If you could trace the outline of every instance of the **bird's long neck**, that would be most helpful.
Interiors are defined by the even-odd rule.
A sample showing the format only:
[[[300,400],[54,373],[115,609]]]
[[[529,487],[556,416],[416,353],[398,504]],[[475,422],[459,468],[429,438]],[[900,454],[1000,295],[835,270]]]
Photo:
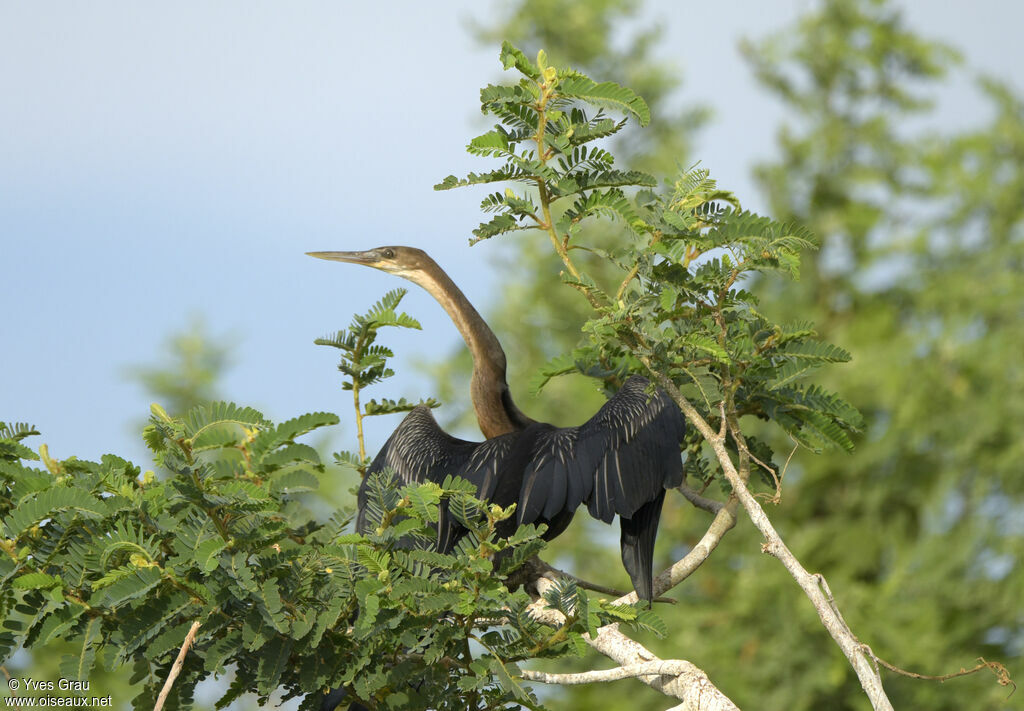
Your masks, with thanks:
[[[489,439],[502,434],[519,430],[534,422],[520,411],[512,399],[506,380],[506,360],[504,352],[496,336],[463,293],[439,266],[433,263],[431,267],[407,276],[431,294],[447,312],[466,343],[473,357],[474,367],[471,385],[471,395],[479,426],[485,437]]]

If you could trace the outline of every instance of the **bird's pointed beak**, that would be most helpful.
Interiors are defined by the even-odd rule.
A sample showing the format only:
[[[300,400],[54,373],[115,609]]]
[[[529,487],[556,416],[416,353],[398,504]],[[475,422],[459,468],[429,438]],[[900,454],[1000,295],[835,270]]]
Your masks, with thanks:
[[[315,251],[305,253],[313,257],[326,260],[369,265],[376,261],[375,256],[369,251]]]

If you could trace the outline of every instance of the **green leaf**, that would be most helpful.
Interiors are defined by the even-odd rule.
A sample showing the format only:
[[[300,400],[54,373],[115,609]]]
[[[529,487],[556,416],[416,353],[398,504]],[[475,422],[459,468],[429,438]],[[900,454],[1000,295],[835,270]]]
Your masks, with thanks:
[[[784,348],[780,348],[778,352],[792,358],[817,360],[827,362],[848,362],[851,358],[850,352],[831,344],[819,341],[801,341],[787,344]]]
[[[576,614],[579,603],[580,592],[574,580],[570,578],[560,578],[547,588],[543,594],[545,601],[552,607],[568,617],[572,617]]]
[[[293,469],[274,476],[270,481],[270,492],[277,496],[299,492],[314,491],[319,488],[319,480],[317,476],[306,469]]]
[[[277,581],[271,577],[265,581],[260,588],[258,596],[260,611],[265,619],[279,632],[287,632],[288,624]]]
[[[59,577],[55,577],[39,572],[33,572],[18,577],[11,581],[12,588],[21,590],[40,589],[46,589],[63,586],[63,582]]]
[[[296,438],[319,428],[338,424],[340,420],[337,415],[327,412],[313,412],[286,421],[269,430],[264,431],[258,434],[251,445],[253,451],[259,453],[267,453],[266,456],[271,456],[270,452],[285,443],[290,443]],[[295,450],[308,454],[310,449]],[[318,457],[310,460],[319,462]]]
[[[727,364],[732,361],[728,353],[717,340],[709,336],[699,333],[689,333],[681,340],[686,346],[708,354],[718,361]]]
[[[260,460],[264,467],[271,470],[297,462],[307,463],[317,467],[321,464],[319,454],[313,447],[302,443],[291,443],[266,454]]]
[[[244,440],[246,436],[242,427],[233,422],[219,422],[212,423],[201,429],[198,435],[191,440],[194,452],[225,447],[234,447]]]
[[[563,375],[579,372],[576,360],[572,355],[563,354],[553,358],[546,363],[534,374],[529,383],[530,391],[532,395],[538,395],[544,387],[552,378]]]
[[[631,624],[641,630],[645,630],[653,633],[660,638],[665,638],[668,634],[668,629],[665,623],[653,610],[647,609],[638,610],[636,619]]]
[[[572,207],[566,211],[562,219],[565,223],[572,224],[577,223],[589,216],[598,215],[621,219],[634,233],[640,233],[644,228],[644,224],[622,191],[617,188],[613,188],[605,190],[596,190],[575,201]]]
[[[402,489],[403,496],[407,497],[413,509],[423,521],[432,522],[438,522],[438,507],[443,489],[431,481],[414,486],[406,487]]]
[[[182,419],[185,428],[185,432],[189,439],[193,440],[207,428],[226,423],[230,423],[251,429],[262,429],[269,424],[262,413],[252,408],[239,406],[234,403],[219,401],[197,406],[188,411]]]
[[[476,236],[476,239],[471,240],[471,244],[502,234],[514,231],[518,231],[532,229],[536,229],[536,225],[524,225],[520,224],[517,218],[508,214],[501,214],[496,216],[486,223],[482,223],[471,232]]]
[[[121,641],[118,647],[118,652],[122,660],[126,660],[147,642],[162,630],[165,625],[179,615],[183,615],[190,611],[194,605],[189,596],[179,591],[175,591],[166,597],[150,597],[123,620],[118,630],[118,635]]]
[[[777,369],[771,385],[769,389],[776,390],[785,387],[804,377],[812,371],[820,367],[820,363],[806,360],[795,360],[787,362]]]
[[[220,536],[214,536],[205,540],[196,548],[195,555],[195,562],[205,573],[209,573],[216,569],[219,563],[218,556],[226,547],[226,543]]]
[[[367,546],[360,546],[357,552],[358,560],[367,570],[370,574],[375,574],[387,571],[390,564],[390,554],[385,551],[375,550]]]
[[[163,629],[153,640],[148,646],[146,650],[146,656],[152,659],[157,659],[168,652],[179,649],[185,638],[191,626],[192,621],[183,621],[176,625]]]
[[[25,498],[17,503],[17,507],[4,521],[7,537],[18,538],[28,529],[46,518],[52,518],[62,511],[73,510],[87,518],[103,518],[107,513],[107,509],[103,501],[94,497],[82,489],[66,487],[56,487]]]
[[[6,459],[15,460],[19,459],[30,460],[39,460],[39,457],[33,450],[26,446],[10,439],[0,439],[0,459]]]
[[[518,181],[533,182],[533,178],[530,172],[516,166],[506,166],[506,167],[482,173],[471,172],[464,178],[460,179],[452,175],[445,178],[442,182],[435,185],[434,189],[440,191],[473,185],[494,183],[499,182]]]
[[[160,583],[162,578],[161,571],[155,567],[145,567],[134,571],[131,575],[122,578],[108,587],[93,594],[89,604],[96,606],[103,606],[114,608],[129,601],[140,597]]]
[[[803,422],[803,426],[797,434],[799,440],[814,451],[819,451],[832,446],[837,447],[849,452],[854,449],[854,445],[848,434],[833,420],[818,412],[811,411],[809,412],[798,412],[794,415]]]
[[[481,504],[475,497],[459,493],[450,496],[448,502],[448,510],[452,517],[459,523],[471,530],[477,527],[483,515]]]
[[[625,125],[626,119],[617,122],[611,119],[598,117],[588,124],[583,124],[575,123],[572,127],[572,134],[569,138],[571,145],[579,145],[613,135],[622,129]]]
[[[589,78],[579,74],[562,78],[558,86],[558,93],[563,96],[583,100],[594,105],[611,107],[633,115],[637,118],[642,126],[646,126],[650,121],[650,110],[645,101],[631,90],[611,82],[605,82],[597,83]]]
[[[44,645],[55,639],[61,639],[65,634],[78,620],[85,611],[85,607],[75,604],[68,604],[53,612],[49,613],[40,624],[36,635],[35,644]]]
[[[38,436],[40,433],[35,426],[20,422],[10,423],[0,421],[0,439],[19,441],[30,436]],[[33,454],[32,459],[38,459],[38,456]]]
[[[81,635],[81,641],[75,640],[76,646],[80,644],[77,654],[63,656],[60,666],[60,673],[63,678],[84,681],[90,679],[90,673],[95,663],[96,649],[93,641],[101,634],[101,617],[91,617]]]
[[[510,662],[503,662],[495,656],[490,658],[490,669],[504,690],[511,693],[517,701],[533,705],[534,701],[528,689],[521,684],[521,672],[515,664]]]
[[[496,129],[487,133],[481,135],[473,139],[467,147],[467,151],[472,154],[480,156],[507,155],[509,151],[509,142],[508,135],[504,130]]]
[[[540,77],[540,69],[528,59],[523,52],[507,41],[503,41],[499,57],[504,69],[507,70],[514,67],[523,74],[531,79],[538,80]]]
[[[242,647],[241,631],[235,630],[228,633],[223,637],[214,641],[206,648],[204,656],[204,669],[209,672],[220,672],[228,663],[230,658]]]
[[[279,686],[282,673],[287,666],[294,642],[293,640],[280,637],[275,637],[262,648],[259,658],[258,671],[258,683],[257,688],[260,694],[269,694]]]
[[[636,171],[603,170],[598,172],[575,172],[557,181],[555,186],[559,194],[564,195],[602,188],[615,187],[625,187],[654,186],[658,184],[654,177],[644,172]]]
[[[432,408],[440,407],[441,403],[433,398],[422,399],[415,403],[408,402],[404,397],[396,401],[391,399],[384,398],[379,401],[375,399],[371,400],[364,405],[364,416],[377,416],[410,411],[415,408],[421,406]]]

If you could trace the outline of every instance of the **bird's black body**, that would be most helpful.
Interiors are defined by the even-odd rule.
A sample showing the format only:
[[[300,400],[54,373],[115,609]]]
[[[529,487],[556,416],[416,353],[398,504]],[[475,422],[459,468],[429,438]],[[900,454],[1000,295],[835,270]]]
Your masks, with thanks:
[[[498,535],[510,536],[520,524],[547,524],[546,539],[552,539],[564,531],[578,506],[586,504],[591,514],[609,524],[616,515],[620,516],[622,560],[641,599],[651,600],[653,547],[665,489],[678,486],[683,478],[678,448],[685,427],[681,412],[660,390],[648,395],[648,380],[634,375],[590,420],[577,427],[559,428],[543,423],[532,423],[523,429],[478,443],[454,438],[439,427],[428,408],[420,406],[409,413],[376,456],[367,474],[389,470],[403,484],[426,481],[442,482],[447,475],[460,476],[475,485],[478,497],[504,507],[517,503],[517,515],[499,524]],[[438,549],[447,553],[464,532],[449,517],[442,515],[438,533]],[[357,529],[366,530],[367,482],[360,487]]]

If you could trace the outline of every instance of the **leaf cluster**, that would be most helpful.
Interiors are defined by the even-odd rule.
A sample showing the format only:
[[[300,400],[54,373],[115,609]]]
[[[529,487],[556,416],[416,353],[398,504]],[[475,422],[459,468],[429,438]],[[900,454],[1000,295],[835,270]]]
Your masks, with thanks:
[[[333,347],[341,351],[341,360],[338,367],[345,377],[342,385],[345,390],[359,389],[382,381],[394,375],[394,371],[387,366],[387,360],[395,355],[389,348],[375,344],[379,329],[385,327],[394,327],[421,330],[420,323],[406,313],[395,310],[407,292],[404,288],[389,291],[365,313],[354,315],[350,327],[317,339],[314,344]]]
[[[606,150],[589,144],[617,133],[626,125],[626,119],[615,120],[604,113],[606,109],[618,111],[646,126],[651,116],[645,101],[629,89],[612,82],[595,82],[578,71],[547,66],[546,54],[542,50],[534,63],[508,42],[504,42],[500,57],[506,69],[515,67],[524,77],[513,86],[488,85],[481,92],[481,110],[499,119],[493,130],[473,139],[466,148],[472,155],[501,158],[503,166],[484,173],[472,173],[461,179],[450,175],[434,187],[441,191],[463,186],[501,182],[521,183],[538,195],[509,188],[486,196],[480,209],[498,214],[474,230],[474,242],[510,232],[535,229],[547,230],[552,220],[551,207],[558,204],[566,212],[559,220],[560,228],[573,233],[580,221],[589,216],[601,215],[621,218],[632,229],[637,218],[624,198],[623,187],[655,186],[655,178],[643,172],[615,169],[613,156]]]
[[[395,372],[388,366],[388,360],[394,356],[392,349],[376,343],[379,328],[392,327],[420,330],[420,323],[405,313],[396,310],[407,290],[395,289],[387,293],[365,313],[355,315],[349,328],[315,340],[315,344],[333,347],[342,352],[338,368],[344,376],[342,388],[352,392],[357,425],[359,452],[341,451],[334,456],[338,463],[355,469],[363,476],[370,462],[365,450],[362,422],[364,417],[407,412],[420,404],[433,408],[441,405],[436,399],[429,398],[413,403],[400,399],[371,400],[363,405],[360,399],[360,391],[393,376]]]
[[[162,479],[110,454],[97,461],[46,459],[46,470],[30,465],[38,457],[17,441],[35,430],[27,427],[5,428],[0,443],[0,664],[18,648],[37,649],[58,638],[74,644],[77,651],[60,663],[66,679],[88,679],[91,670],[130,667],[141,689],[132,706],[151,708],[191,624],[202,624],[169,702],[173,708],[189,705],[196,683],[235,667],[236,677],[216,706],[221,709],[244,693],[255,693],[263,704],[280,687],[286,699],[306,695],[303,708],[318,708],[322,690],[341,687],[375,707],[399,709],[539,707],[536,697],[522,683],[516,663],[527,658],[557,656],[582,650],[581,632],[614,619],[631,619],[631,611],[608,611],[575,592],[565,594],[558,608],[577,613],[558,631],[534,621],[527,612],[528,596],[507,590],[504,578],[543,547],[542,529],[523,527],[507,541],[496,538],[495,525],[514,513],[473,498],[474,487],[463,480],[403,487],[390,476],[376,475],[367,507],[375,529],[366,535],[349,534],[352,514],[342,511],[320,523],[305,506],[300,493],[317,489],[323,467],[314,449],[296,439],[339,420],[330,413],[311,413],[274,425],[255,409],[213,402],[173,419],[155,404],[145,439],[169,477]],[[451,555],[431,550],[441,502],[468,532]]]

